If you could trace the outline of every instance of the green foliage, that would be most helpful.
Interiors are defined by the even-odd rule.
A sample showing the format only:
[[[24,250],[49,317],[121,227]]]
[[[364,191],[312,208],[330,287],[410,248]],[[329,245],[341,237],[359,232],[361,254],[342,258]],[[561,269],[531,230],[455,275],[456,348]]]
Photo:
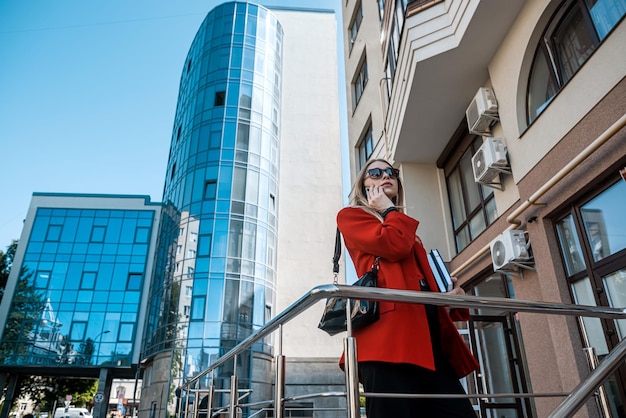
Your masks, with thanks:
[[[56,400],[65,399],[67,395],[72,395],[72,404],[78,407],[83,407],[91,401],[96,393],[98,381],[96,379],[76,378],[63,378],[47,376],[24,376],[19,380],[17,390],[22,395],[28,395],[31,399],[36,400],[42,411],[51,411]]]

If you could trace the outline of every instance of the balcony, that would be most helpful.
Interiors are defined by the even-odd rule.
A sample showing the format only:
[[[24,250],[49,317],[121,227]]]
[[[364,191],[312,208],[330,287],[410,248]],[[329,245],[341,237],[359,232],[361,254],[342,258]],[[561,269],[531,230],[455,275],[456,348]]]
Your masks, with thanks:
[[[434,163],[464,117],[466,108],[480,86],[485,85],[489,78],[488,65],[508,33],[523,5],[525,0],[485,0],[479,1],[454,0],[450,1],[416,1],[409,3],[404,24],[393,88],[387,115],[387,136],[394,162]]]

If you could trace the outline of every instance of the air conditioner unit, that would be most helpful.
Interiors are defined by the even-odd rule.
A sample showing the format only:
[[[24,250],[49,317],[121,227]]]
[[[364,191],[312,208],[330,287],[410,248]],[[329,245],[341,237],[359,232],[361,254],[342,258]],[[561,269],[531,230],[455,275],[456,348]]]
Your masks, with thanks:
[[[507,230],[491,242],[490,247],[493,267],[495,271],[511,269],[517,263],[530,261],[530,257],[523,230]]]
[[[492,89],[481,87],[476,94],[466,111],[466,115],[469,132],[474,134],[483,135],[490,132],[490,127],[499,119],[498,114],[498,105]]]
[[[484,183],[489,183],[497,177],[499,172],[504,171],[508,168],[507,149],[502,138],[485,137],[484,141],[480,148],[471,158],[475,182]]]

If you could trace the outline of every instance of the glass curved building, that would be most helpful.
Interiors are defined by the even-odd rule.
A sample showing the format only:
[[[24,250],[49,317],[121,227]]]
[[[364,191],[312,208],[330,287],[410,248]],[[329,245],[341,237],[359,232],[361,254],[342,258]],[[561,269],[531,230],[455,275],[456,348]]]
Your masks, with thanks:
[[[166,383],[169,391],[168,410],[175,408],[178,387],[187,378],[193,376],[264,324],[273,313],[276,283],[277,204],[278,192],[281,73],[283,31],[277,19],[265,8],[250,3],[233,2],[220,5],[208,14],[197,33],[184,64],[172,136],[163,200],[165,208],[159,236],[154,276],[148,303],[148,319],[142,356],[150,369],[171,369],[170,381]],[[253,387],[252,361],[268,364],[253,367],[256,375],[260,369],[270,371],[271,345],[267,341],[239,359],[237,374],[242,387]],[[258,383],[267,388],[255,388],[259,393],[272,388],[270,376],[258,376]],[[230,372],[226,370],[224,383],[216,376],[215,386],[228,387]],[[150,387],[150,382],[144,378],[144,387]]]

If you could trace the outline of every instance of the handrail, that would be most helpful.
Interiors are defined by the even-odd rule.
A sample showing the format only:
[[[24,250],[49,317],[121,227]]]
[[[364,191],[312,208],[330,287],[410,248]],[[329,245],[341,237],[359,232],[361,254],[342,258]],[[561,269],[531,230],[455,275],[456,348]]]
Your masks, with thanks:
[[[210,365],[206,369],[183,384],[182,389],[193,391],[192,386],[208,374],[251,347],[254,343],[275,331],[307,309],[324,299],[334,297],[368,300],[379,300],[427,304],[460,308],[500,309],[512,312],[522,312],[591,317],[610,319],[626,319],[626,309],[523,300],[510,299],[497,297],[482,297],[462,295],[450,295],[439,293],[381,288],[368,288],[345,285],[329,284],[313,288],[251,335],[246,338]],[[617,353],[609,354],[590,376],[594,378],[592,385],[584,383],[567,397],[567,405],[561,404],[560,411],[575,412],[610,372],[615,369],[626,355],[626,338],[616,348],[620,348]],[[481,398],[487,398],[491,395],[481,394]]]

